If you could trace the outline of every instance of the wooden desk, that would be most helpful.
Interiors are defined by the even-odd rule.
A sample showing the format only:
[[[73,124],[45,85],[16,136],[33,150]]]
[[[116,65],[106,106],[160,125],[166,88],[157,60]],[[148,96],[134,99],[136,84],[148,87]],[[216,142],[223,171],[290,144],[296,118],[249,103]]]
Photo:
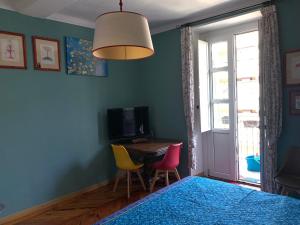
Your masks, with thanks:
[[[138,154],[143,156],[147,155],[152,156],[159,156],[165,154],[166,150],[167,150],[169,145],[173,144],[180,143],[180,141],[172,140],[154,139],[156,140],[150,140],[146,142],[140,143],[136,143],[124,144],[124,146],[130,153],[134,154]]]
[[[143,177],[146,185],[148,189],[150,187],[151,177],[153,170],[150,165],[154,163],[154,162],[162,160],[163,157],[167,150],[170,144],[176,144],[182,142],[177,140],[158,139],[154,139],[146,142],[141,143],[137,143],[123,144],[123,145],[127,150],[129,152],[130,156],[134,162],[139,163],[143,163],[144,165]]]

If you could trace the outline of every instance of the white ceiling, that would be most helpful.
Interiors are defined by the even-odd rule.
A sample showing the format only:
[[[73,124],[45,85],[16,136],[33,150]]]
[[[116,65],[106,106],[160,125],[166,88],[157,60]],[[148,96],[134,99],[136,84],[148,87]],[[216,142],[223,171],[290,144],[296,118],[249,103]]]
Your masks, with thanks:
[[[124,10],[137,12],[146,16],[149,21],[152,33],[156,33],[165,30],[171,29],[179,25],[196,20],[205,18],[256,4],[266,1],[267,0],[124,0]],[[96,17],[101,14],[106,12],[119,10],[118,0],[0,0],[0,8],[3,8],[20,12],[27,15],[55,20],[69,23],[93,28]]]

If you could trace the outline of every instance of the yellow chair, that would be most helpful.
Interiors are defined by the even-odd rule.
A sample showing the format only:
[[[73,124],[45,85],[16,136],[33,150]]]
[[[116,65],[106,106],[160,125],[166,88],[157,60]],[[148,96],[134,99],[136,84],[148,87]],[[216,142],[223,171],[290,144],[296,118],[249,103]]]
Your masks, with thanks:
[[[131,172],[136,172],[138,176],[139,180],[140,180],[144,190],[146,190],[146,188],[140,172],[140,168],[143,167],[143,164],[140,164],[136,165],[131,159],[127,151],[124,146],[120,145],[112,145],[112,147],[116,163],[117,168],[118,166],[119,171],[126,171],[127,175],[127,195],[129,199],[130,197],[130,192],[131,176]],[[115,192],[117,188],[118,183],[120,178],[121,177],[117,176],[113,190]]]

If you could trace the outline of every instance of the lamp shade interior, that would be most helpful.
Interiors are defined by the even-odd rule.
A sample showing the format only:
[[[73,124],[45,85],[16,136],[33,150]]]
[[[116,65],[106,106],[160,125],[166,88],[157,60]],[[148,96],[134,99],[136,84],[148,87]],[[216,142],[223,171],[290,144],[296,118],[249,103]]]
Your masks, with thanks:
[[[154,51],[151,36],[147,19],[143,16],[139,14],[131,12],[122,11],[118,12],[113,12],[104,14],[98,17],[96,21],[96,26],[94,35],[93,50],[93,56],[103,59],[110,59],[123,60],[138,59],[148,57],[153,55]]]

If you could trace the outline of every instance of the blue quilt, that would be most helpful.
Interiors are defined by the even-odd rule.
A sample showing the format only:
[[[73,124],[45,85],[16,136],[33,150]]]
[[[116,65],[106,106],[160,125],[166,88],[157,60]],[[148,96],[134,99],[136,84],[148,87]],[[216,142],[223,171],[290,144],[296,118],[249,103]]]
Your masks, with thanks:
[[[245,188],[235,185],[205,178],[193,177],[188,177],[170,186],[152,194],[147,197],[108,217],[98,222],[96,225],[104,224],[107,225],[202,225],[300,225],[300,200],[288,197],[270,194]]]

